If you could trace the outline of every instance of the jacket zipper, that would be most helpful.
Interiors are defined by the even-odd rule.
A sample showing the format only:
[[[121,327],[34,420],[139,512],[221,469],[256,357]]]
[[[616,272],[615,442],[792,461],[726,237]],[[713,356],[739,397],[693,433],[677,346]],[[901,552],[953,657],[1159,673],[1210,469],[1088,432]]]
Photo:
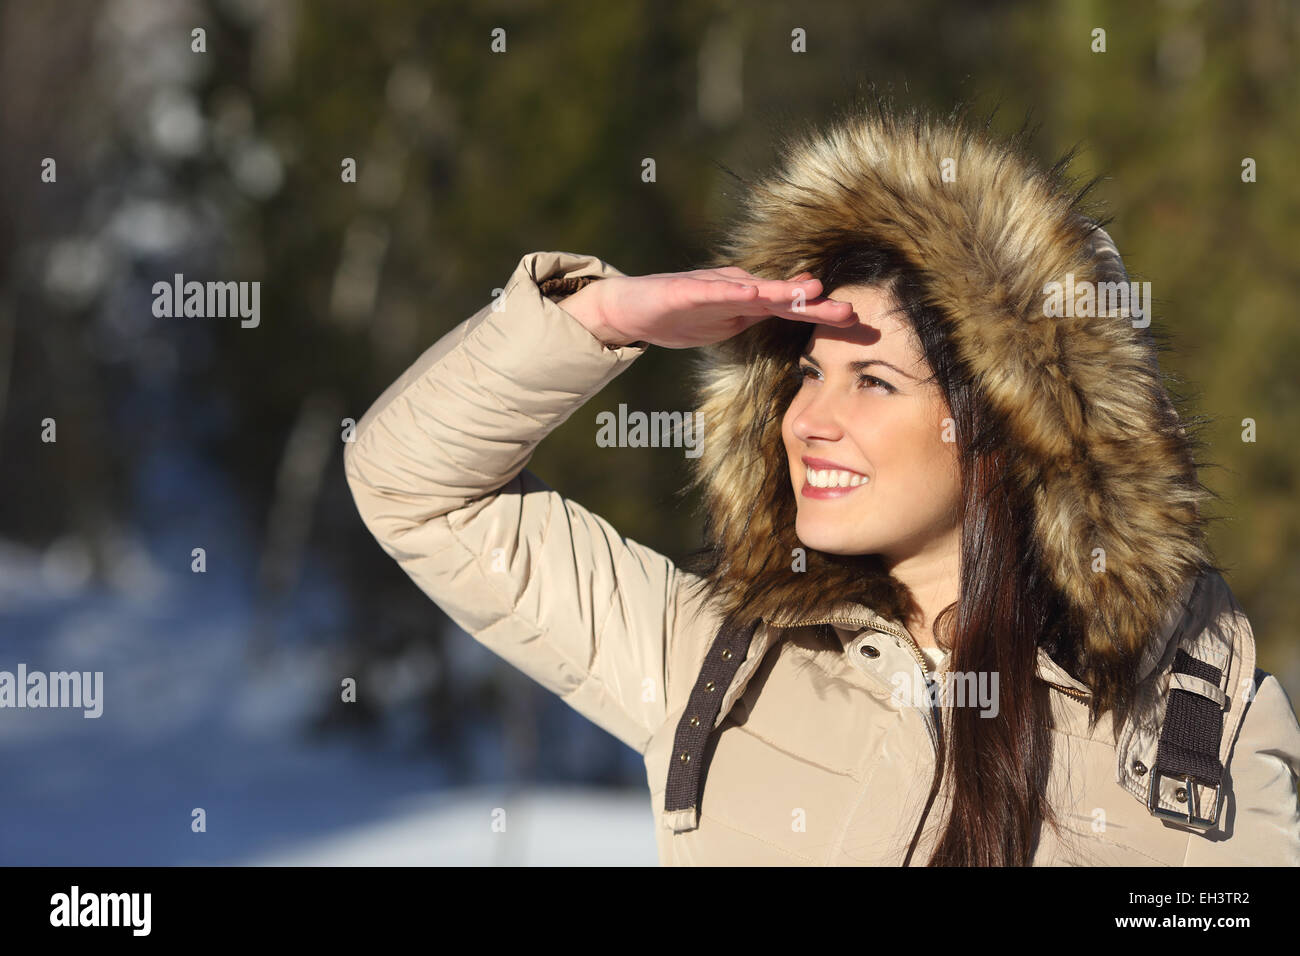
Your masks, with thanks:
[[[931,691],[934,683],[931,674],[931,665],[913,638],[906,632],[889,625],[882,624],[878,622],[871,622],[867,626],[879,632],[890,634],[905,641],[907,647],[919,664],[927,687],[927,692]],[[930,705],[931,719],[927,722],[933,734],[932,745],[938,750],[938,736],[942,731],[942,727],[939,707],[937,702]],[[932,693],[930,699],[935,700]]]
[[[879,632],[887,633],[905,640],[910,651],[921,666],[923,675],[929,684],[930,680],[931,666],[910,634],[875,620],[856,618],[826,617],[825,618],[799,622],[791,625],[776,625],[791,627],[837,623],[868,627]],[[1088,699],[1090,694],[1057,684],[1051,683],[1050,686],[1067,695],[1080,700]]]
[[[889,625],[883,624],[878,621],[858,618],[827,617],[829,618],[800,621],[796,624],[786,625],[776,625],[785,627],[806,626],[836,623],[868,627],[879,632],[888,633],[899,638],[906,640],[910,651],[920,664],[924,676],[929,682],[931,666],[910,635]]]

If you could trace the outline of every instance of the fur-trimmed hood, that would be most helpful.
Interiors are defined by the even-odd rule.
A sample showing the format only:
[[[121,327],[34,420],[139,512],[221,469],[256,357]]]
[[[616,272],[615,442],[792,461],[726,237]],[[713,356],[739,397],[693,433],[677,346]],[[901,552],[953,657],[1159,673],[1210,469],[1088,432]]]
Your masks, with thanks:
[[[709,265],[736,265],[762,277],[787,279],[806,269],[818,277],[831,250],[858,243],[887,247],[920,272],[929,303],[941,309],[957,352],[1013,444],[1014,478],[1033,500],[1033,530],[1046,570],[1084,629],[1078,677],[1138,670],[1178,599],[1210,561],[1201,502],[1211,494],[1197,479],[1196,446],[1169,395],[1151,329],[1125,311],[1061,317],[1045,315],[1045,293],[1050,283],[1127,282],[1129,278],[1113,241],[1080,204],[1095,181],[1078,191],[1063,173],[1072,153],[1048,170],[1035,165],[1025,146],[1026,132],[1003,142],[961,119],[898,113],[878,102],[782,141],[778,168],[756,182],[743,182],[740,213]],[[706,580],[727,614],[790,626],[858,606],[899,622],[908,603],[906,591],[873,556],[842,557],[807,549],[807,571],[792,572],[795,504],[781,431],[790,362],[789,334],[767,321],[700,354],[698,410],[711,429],[692,476],[703,491],[707,543],[718,560]],[[1106,571],[1093,570],[1101,548]]]

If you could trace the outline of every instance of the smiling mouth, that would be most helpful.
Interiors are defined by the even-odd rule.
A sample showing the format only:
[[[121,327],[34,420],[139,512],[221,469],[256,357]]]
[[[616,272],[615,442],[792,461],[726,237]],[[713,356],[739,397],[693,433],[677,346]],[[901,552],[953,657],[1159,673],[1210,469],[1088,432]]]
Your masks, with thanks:
[[[867,476],[843,470],[825,469],[817,469],[806,467],[806,480],[808,485],[820,489],[847,489],[854,488],[867,483],[871,479]]]

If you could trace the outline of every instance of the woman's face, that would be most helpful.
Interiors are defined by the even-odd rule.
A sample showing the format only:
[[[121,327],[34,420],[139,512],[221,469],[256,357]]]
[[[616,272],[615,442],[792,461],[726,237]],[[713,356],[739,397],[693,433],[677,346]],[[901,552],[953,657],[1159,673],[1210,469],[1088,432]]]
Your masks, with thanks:
[[[853,303],[858,322],[842,330],[816,324],[796,369],[790,371],[801,383],[783,418],[782,430],[797,507],[797,538],[808,547],[834,554],[882,554],[890,564],[951,545],[956,535],[960,482],[954,431],[949,410],[936,383],[920,384],[932,373],[903,313],[889,314],[895,302],[878,287],[852,286],[829,293],[836,299]]]

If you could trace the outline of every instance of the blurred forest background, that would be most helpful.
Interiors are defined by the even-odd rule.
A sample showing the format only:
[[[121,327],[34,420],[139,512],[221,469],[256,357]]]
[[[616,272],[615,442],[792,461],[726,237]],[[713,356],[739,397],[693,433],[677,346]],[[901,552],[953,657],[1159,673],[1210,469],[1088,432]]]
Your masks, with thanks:
[[[370,796],[499,783],[644,787],[640,758],[461,634],[378,547],[360,521],[343,478],[341,420],[355,418],[432,342],[491,298],[526,252],[549,249],[596,254],[631,275],[696,268],[736,200],[726,169],[752,176],[767,167],[776,133],[844,105],[865,82],[942,113],[968,100],[1009,135],[1030,115],[1044,163],[1081,143],[1075,176],[1107,175],[1096,191],[1133,279],[1153,282],[1155,316],[1175,345],[1166,367],[1195,398],[1189,412],[1211,415],[1206,483],[1223,497],[1212,539],[1258,638],[1259,664],[1300,695],[1300,517],[1295,506],[1300,432],[1300,175],[1300,6],[1288,0],[826,3],[273,2],[269,0],[34,0],[0,5],[0,627],[4,667],[104,669],[108,696],[103,721],[2,718],[0,753],[25,771],[0,783],[0,860],[7,862],[165,862],[243,858],[278,839],[315,837],[382,812]],[[529,468],[633,538],[676,558],[697,546],[700,530],[681,449],[594,449],[594,406],[544,442]],[[151,285],[180,271],[188,279],[261,280],[261,327],[243,330],[236,319],[154,319]],[[653,349],[601,393],[598,408],[690,409],[682,352]],[[196,849],[188,806],[225,806],[223,830]],[[358,678],[358,703],[338,704],[339,675]],[[359,755],[419,770],[385,777]],[[328,772],[301,755],[336,746]],[[190,572],[194,547],[207,550],[207,574]],[[657,182],[642,182],[642,158],[656,159]],[[341,161],[356,160],[357,182],[341,182]],[[57,182],[42,182],[44,158],[57,160]],[[44,419],[57,421],[57,443],[41,441]],[[1242,182],[1243,158],[1257,163],[1257,182]],[[506,51],[492,52],[493,29],[506,30]],[[791,51],[796,29],[806,31],[807,53]],[[204,28],[206,52],[191,50],[194,28]],[[1243,419],[1256,422],[1256,441],[1243,442]]]

